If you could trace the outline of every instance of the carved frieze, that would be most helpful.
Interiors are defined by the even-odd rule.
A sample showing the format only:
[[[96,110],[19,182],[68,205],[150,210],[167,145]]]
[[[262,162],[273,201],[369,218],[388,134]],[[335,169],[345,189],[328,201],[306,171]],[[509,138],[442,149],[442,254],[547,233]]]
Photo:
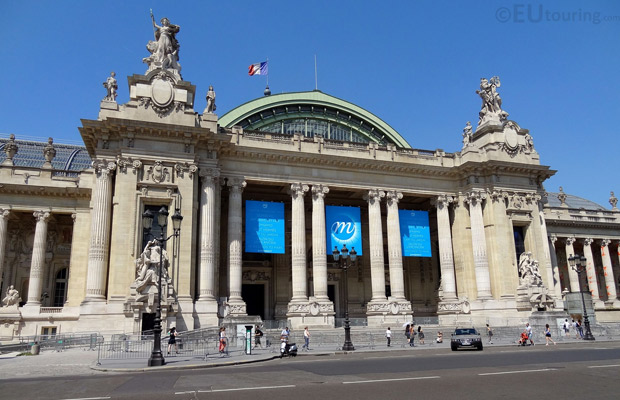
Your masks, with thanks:
[[[165,167],[161,161],[157,160],[154,165],[150,166],[147,170],[146,175],[146,180],[156,182],[154,183],[170,182],[170,173],[169,168]]]
[[[259,281],[269,281],[271,278],[270,274],[271,275],[269,271],[249,270],[245,270],[247,271],[243,271],[242,277],[243,281],[248,281],[252,282]]]

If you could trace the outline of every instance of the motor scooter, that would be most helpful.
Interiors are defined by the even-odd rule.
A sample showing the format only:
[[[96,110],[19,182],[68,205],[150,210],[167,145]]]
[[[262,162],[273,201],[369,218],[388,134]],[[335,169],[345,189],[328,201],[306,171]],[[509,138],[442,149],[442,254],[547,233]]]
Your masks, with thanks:
[[[287,340],[283,340],[281,341],[280,352],[280,358],[287,356],[296,357],[297,355],[298,349],[295,343],[291,343],[289,344]]]

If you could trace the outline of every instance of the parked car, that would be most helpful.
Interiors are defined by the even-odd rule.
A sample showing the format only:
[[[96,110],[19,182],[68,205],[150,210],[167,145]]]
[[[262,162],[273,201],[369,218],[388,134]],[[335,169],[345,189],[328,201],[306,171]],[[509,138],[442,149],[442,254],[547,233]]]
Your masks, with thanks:
[[[454,332],[451,336],[451,347],[452,351],[455,351],[462,347],[469,348],[475,348],[478,350],[483,350],[483,345],[481,337],[479,332],[474,328],[456,328]]]

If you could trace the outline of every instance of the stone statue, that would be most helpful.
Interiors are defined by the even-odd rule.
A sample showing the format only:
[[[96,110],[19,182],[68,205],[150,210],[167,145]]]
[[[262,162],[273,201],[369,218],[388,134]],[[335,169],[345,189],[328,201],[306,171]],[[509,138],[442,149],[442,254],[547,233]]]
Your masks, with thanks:
[[[216,95],[213,89],[213,85],[210,85],[207,93],[206,96],[207,105],[205,111],[207,113],[212,113],[216,110],[215,99]]]
[[[18,305],[21,300],[19,293],[15,288],[14,290],[14,285],[11,285],[7,288],[6,295],[2,301],[4,305],[4,307],[10,307],[8,306]]]
[[[615,196],[613,190],[610,194],[610,197],[609,202],[612,207],[612,210],[617,210],[617,206],[618,200]]]
[[[168,270],[169,259],[166,251],[162,250],[157,239],[154,239],[148,242],[140,256],[135,262],[137,276],[132,286],[135,285],[137,293],[139,293],[150,284],[154,284],[158,283],[160,259],[162,260],[162,274],[165,282],[168,280],[167,268]]]
[[[52,160],[54,159],[56,155],[56,151],[53,144],[53,138],[49,137],[48,140],[48,144],[44,147],[43,152],[44,157],[47,163],[51,164]]]
[[[176,34],[181,28],[177,25],[171,24],[168,18],[161,18],[161,26],[157,25],[151,11],[152,24],[155,30],[155,41],[149,41],[147,45],[147,50],[152,54],[142,60],[149,66],[147,73],[158,68],[173,70],[180,74],[181,68],[179,62],[179,44],[176,38]]]
[[[118,85],[117,86],[117,81],[115,78],[115,72],[112,71],[107,79],[103,84],[107,91],[107,93],[103,100],[106,101],[111,101],[115,102],[116,101]]]
[[[508,113],[502,110],[501,105],[502,105],[502,101],[496,89],[500,86],[500,82],[499,77],[495,76],[488,80],[485,78],[481,78],[480,85],[480,90],[476,90],[476,93],[482,98],[482,107],[479,113],[479,126],[488,121],[504,122],[508,118]]]
[[[533,139],[531,135],[528,133],[526,133],[524,137],[526,142],[526,146],[525,146],[528,151],[533,151],[534,149]]]
[[[531,252],[523,252],[519,258],[519,270],[520,284],[528,286],[529,285],[542,285],[542,278],[540,274],[538,266],[539,264],[537,260],[533,259]]]
[[[471,145],[472,133],[472,127],[470,121],[467,121],[465,128],[463,130],[463,148],[467,147]]]

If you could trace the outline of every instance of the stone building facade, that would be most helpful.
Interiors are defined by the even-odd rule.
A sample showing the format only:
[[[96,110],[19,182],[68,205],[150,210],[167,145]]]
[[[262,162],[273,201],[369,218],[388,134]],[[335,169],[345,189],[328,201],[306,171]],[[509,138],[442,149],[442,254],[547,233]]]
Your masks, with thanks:
[[[159,262],[165,263],[162,296],[164,323],[184,331],[259,317],[264,320],[288,320],[291,326],[331,327],[345,313],[344,284],[348,289],[347,302],[351,316],[375,327],[398,324],[423,316],[436,318],[440,324],[455,324],[464,315],[475,324],[490,322],[496,325],[527,318],[538,310],[564,310],[564,291],[579,291],[580,283],[566,261],[571,254],[584,254],[588,260],[587,283],[599,321],[620,321],[620,305],[618,301],[620,216],[612,193],[611,210],[569,195],[546,192],[542,183],[556,172],[541,163],[529,132],[507,117],[496,90],[499,79],[483,80],[478,91],[483,103],[477,128],[464,127],[462,151],[452,153],[414,149],[383,120],[358,106],[319,91],[267,95],[244,104],[219,117],[215,113],[215,94],[211,88],[211,102],[202,114],[194,110],[196,87],[182,78],[174,63],[157,62],[153,52],[146,75],[129,76],[129,102],[117,104],[114,75],[96,120],[81,120],[82,146],[0,139],[0,268],[3,298],[14,287],[21,299],[0,309],[0,334],[3,338],[57,332],[137,333],[152,326]],[[286,248],[282,255],[244,252],[247,200],[284,203]],[[347,206],[361,209],[361,255],[348,273],[348,281],[327,248],[325,206]],[[406,257],[402,252],[399,209],[429,212],[431,257]],[[166,234],[170,236],[174,211],[183,216],[180,234],[159,247],[145,234],[142,217],[147,210],[157,214],[162,208],[169,213]]]

